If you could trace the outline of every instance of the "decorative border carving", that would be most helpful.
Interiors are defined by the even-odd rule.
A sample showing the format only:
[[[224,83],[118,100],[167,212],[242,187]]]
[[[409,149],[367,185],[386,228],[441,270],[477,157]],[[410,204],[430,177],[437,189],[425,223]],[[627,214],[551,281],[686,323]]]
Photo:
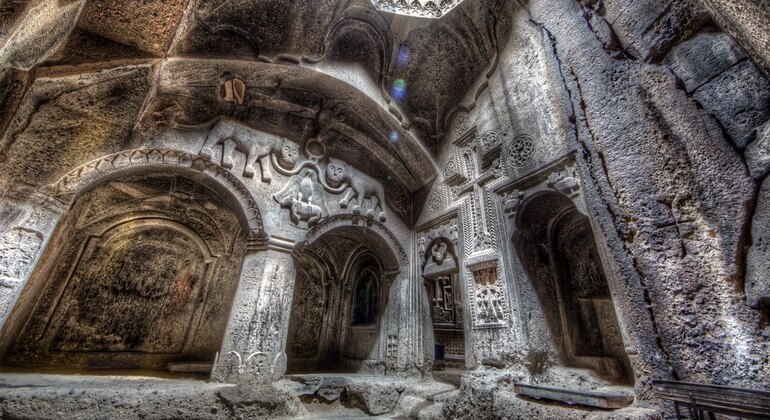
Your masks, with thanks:
[[[190,153],[168,149],[133,149],[105,156],[91,161],[67,173],[54,183],[49,186],[53,196],[62,201],[71,201],[75,194],[109,175],[125,169],[146,166],[166,165],[188,169],[204,174],[213,179],[230,191],[241,207],[246,218],[251,234],[255,238],[264,238],[265,234],[260,211],[255,200],[247,188],[237,177],[227,170],[207,159]]]
[[[403,15],[427,18],[440,18],[464,1],[462,0],[372,0],[372,2],[377,9],[387,12]]]
[[[497,259],[466,264],[467,271],[470,275],[467,282],[471,320],[474,329],[500,328],[507,326],[507,322],[510,312],[501,274],[501,267]],[[478,273],[492,269],[495,273],[495,282],[479,283]]]
[[[313,226],[308,232],[306,239],[306,245],[310,245],[324,234],[338,227],[353,226],[367,228],[376,233],[382,238],[394,253],[398,262],[402,266],[406,266],[409,262],[408,256],[395,235],[382,223],[362,215],[350,214],[338,214],[323,219]]]

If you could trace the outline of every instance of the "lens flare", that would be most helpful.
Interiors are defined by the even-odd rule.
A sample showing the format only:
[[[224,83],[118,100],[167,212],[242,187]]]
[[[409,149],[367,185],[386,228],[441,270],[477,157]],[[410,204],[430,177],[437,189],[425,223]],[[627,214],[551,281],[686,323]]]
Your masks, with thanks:
[[[393,82],[393,85],[391,91],[391,95],[395,100],[399,101],[403,101],[406,96],[406,82],[402,79],[398,79]]]
[[[396,57],[396,67],[404,67],[408,65],[410,58],[410,51],[407,47],[403,46],[399,48]]]
[[[390,132],[389,138],[392,143],[396,143],[399,141],[400,137],[399,133],[395,130]]]

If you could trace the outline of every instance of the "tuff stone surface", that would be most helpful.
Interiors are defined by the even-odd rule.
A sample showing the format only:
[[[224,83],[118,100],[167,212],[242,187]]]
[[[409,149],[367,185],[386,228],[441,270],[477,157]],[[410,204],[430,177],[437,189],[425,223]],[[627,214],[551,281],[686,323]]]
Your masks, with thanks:
[[[701,32],[691,39],[678,45],[666,57],[664,61],[684,84],[685,90],[691,93],[746,58],[745,54],[741,51],[729,35],[719,32]]]
[[[738,148],[744,148],[750,140],[754,129],[760,126],[770,118],[770,84],[767,79],[751,61],[745,61],[726,71],[703,85],[692,96],[719,121]]]
[[[767,0],[686,0],[465,0],[436,20],[380,12],[370,0],[98,1],[11,1],[0,4],[0,362],[28,370],[110,368],[111,377],[4,375],[0,381],[1,417],[27,417],[202,418],[328,416],[403,416],[423,418],[668,418],[674,410],[653,391],[652,380],[679,380],[748,388],[770,388],[766,236],[770,201],[770,98]],[[625,410],[603,411],[531,400],[512,394],[513,382],[583,390],[611,390],[633,394],[636,402]],[[169,376],[168,363],[213,367],[210,375],[153,380],[142,375]]]

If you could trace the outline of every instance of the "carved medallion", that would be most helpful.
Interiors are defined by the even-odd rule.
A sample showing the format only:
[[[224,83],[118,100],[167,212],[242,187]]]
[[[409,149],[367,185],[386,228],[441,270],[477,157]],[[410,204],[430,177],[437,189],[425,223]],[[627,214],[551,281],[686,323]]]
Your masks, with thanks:
[[[429,196],[427,200],[426,207],[427,210],[432,213],[437,212],[441,207],[441,194],[440,190],[434,190]]]
[[[465,133],[469,130],[470,126],[470,120],[469,116],[467,112],[462,112],[458,114],[458,115],[455,121],[454,128],[455,135],[459,136]]]
[[[508,162],[512,167],[523,167],[530,163],[535,154],[535,141],[530,135],[519,135],[509,144],[507,156]]]

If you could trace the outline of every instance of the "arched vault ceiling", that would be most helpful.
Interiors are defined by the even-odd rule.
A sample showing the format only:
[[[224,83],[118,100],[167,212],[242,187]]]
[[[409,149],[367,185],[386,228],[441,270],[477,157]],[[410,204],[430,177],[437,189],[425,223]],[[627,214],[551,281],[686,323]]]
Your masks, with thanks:
[[[390,179],[396,189],[409,193],[419,190],[433,180],[436,174],[434,165],[422,146],[405,130],[398,125],[382,106],[354,87],[335,78],[307,68],[249,61],[198,59],[169,59],[161,65],[158,89],[146,114],[148,119],[178,127],[197,127],[220,116],[234,118],[258,129],[287,137],[301,143],[312,137],[323,140],[331,156],[345,160],[372,176],[385,181]],[[234,77],[243,81],[246,87],[244,104],[238,105],[220,100],[223,82]],[[399,142],[391,141],[392,132],[399,133]]]
[[[509,8],[502,7],[503,0],[467,0],[440,19],[425,19],[395,15],[375,10],[370,0],[199,0],[195,9],[183,23],[171,56],[226,57],[285,63],[314,62],[329,60],[358,62],[380,86],[381,93],[392,109],[394,117],[401,120],[406,127],[414,126],[427,146],[432,149],[443,134],[447,118],[469,92],[474,91],[479,80],[495,61],[497,50],[497,40],[507,29]],[[394,92],[393,86],[405,86],[402,92]]]
[[[514,0],[465,0],[438,19],[404,16],[377,10],[371,0],[188,0],[149,1],[143,0],[62,0],[57,3],[83,5],[81,13],[65,45],[47,59],[43,66],[106,63],[119,60],[182,57],[231,59],[278,63],[290,66],[308,63],[354,62],[360,65],[377,86],[394,119],[408,129],[413,128],[429,150],[434,150],[442,137],[453,111],[459,107],[464,98],[473,98],[484,81],[484,75],[495,66],[499,39],[506,39]],[[9,0],[0,4],[0,31],[11,33],[27,12],[44,0]]]

